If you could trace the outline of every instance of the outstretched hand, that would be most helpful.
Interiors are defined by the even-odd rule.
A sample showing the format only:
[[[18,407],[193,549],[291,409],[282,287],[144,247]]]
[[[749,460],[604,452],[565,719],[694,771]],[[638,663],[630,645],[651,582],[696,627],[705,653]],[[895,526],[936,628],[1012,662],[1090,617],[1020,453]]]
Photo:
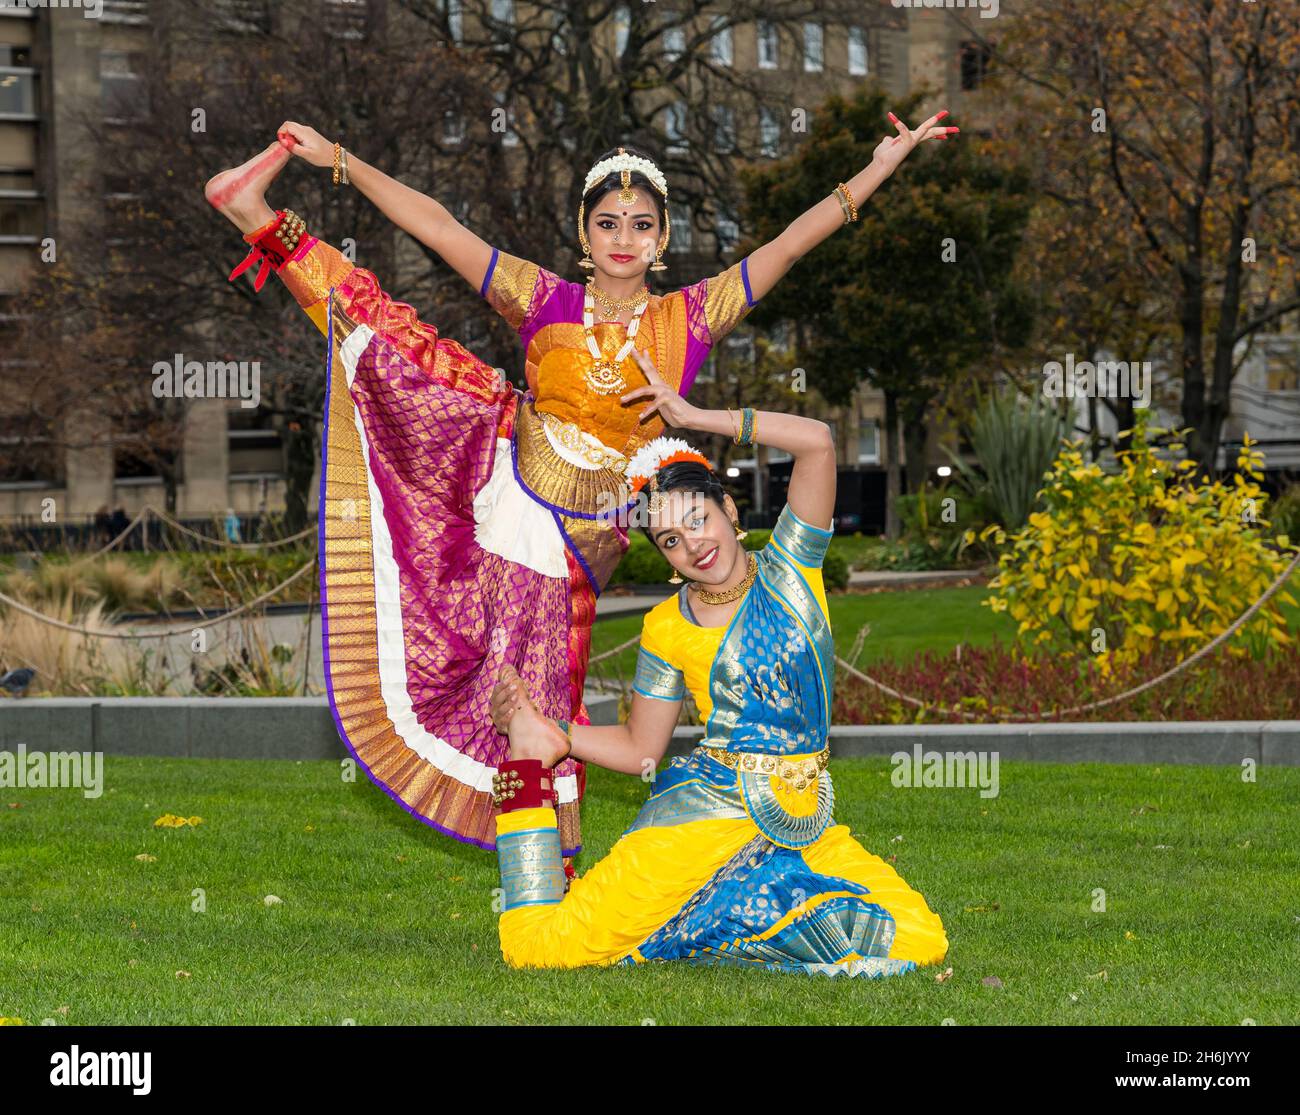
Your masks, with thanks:
[[[961,130],[957,127],[938,127],[938,122],[948,115],[946,108],[929,118],[914,130],[910,129],[891,112],[887,115],[899,133],[893,137],[885,136],[873,153],[873,164],[892,173],[919,143],[933,139],[944,140]]]
[[[278,141],[294,155],[304,159],[314,166],[321,167],[332,167],[334,155],[333,142],[327,140],[314,129],[293,121],[285,121],[277,131]]]
[[[648,380],[648,384],[633,389],[619,398],[624,403],[639,399],[649,403],[637,417],[643,421],[655,412],[668,425],[680,428],[692,428],[697,418],[702,412],[683,398],[676,389],[666,383],[649,357],[641,350],[633,348],[632,353]]]

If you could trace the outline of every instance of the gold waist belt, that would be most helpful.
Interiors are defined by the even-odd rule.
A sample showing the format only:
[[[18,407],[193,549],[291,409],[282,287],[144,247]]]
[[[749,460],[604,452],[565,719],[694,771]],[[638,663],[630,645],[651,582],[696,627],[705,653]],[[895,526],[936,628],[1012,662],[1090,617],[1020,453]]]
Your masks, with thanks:
[[[576,423],[566,422],[549,412],[538,411],[547,427],[561,444],[566,448],[579,453],[591,464],[621,474],[625,472],[629,459],[624,455],[602,444],[594,445],[584,437],[581,429]]]
[[[702,751],[732,769],[772,775],[792,784],[794,789],[803,790],[829,764],[829,746],[812,755],[793,760],[781,756],[731,751],[725,749],[700,745]]]

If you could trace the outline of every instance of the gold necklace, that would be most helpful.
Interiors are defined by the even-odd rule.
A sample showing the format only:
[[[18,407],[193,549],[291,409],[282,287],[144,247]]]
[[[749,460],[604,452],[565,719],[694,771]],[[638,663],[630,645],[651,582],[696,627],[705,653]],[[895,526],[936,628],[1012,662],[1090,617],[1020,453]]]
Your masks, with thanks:
[[[755,580],[757,569],[756,560],[752,551],[745,551],[747,559],[748,570],[745,579],[737,585],[730,589],[715,592],[701,588],[699,582],[692,582],[691,587],[702,602],[710,604],[726,603],[735,600],[745,593]]]
[[[648,299],[648,288],[643,285],[636,295],[628,298],[618,298],[596,286],[593,277],[588,280],[587,287],[600,306],[603,313],[607,316],[614,315],[624,310],[634,310]]]

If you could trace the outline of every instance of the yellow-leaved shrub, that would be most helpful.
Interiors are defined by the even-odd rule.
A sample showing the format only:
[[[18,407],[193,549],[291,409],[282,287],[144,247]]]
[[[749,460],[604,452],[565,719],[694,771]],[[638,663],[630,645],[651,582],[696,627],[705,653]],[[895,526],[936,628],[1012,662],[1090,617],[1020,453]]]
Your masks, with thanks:
[[[988,587],[996,591],[981,603],[1020,621],[1017,631],[1034,647],[1089,658],[1108,676],[1114,663],[1131,663],[1159,644],[1172,644],[1180,661],[1225,629],[1269,587],[1291,559],[1268,545],[1264,508],[1269,496],[1259,486],[1263,456],[1247,433],[1237,460],[1238,470],[1229,484],[1203,476],[1196,485],[1194,460],[1164,460],[1148,444],[1148,412],[1139,409],[1129,448],[1117,454],[1120,470],[1111,474],[1083,458],[1080,440],[1064,447],[1045,476],[1042,504],[999,556],[999,571]],[[1284,587],[1255,614],[1223,649],[1238,656],[1264,653],[1269,645],[1292,643],[1276,601],[1296,602]],[[1006,543],[1005,531],[995,524],[981,533]],[[1292,547],[1286,534],[1272,539],[1283,552]],[[1173,441],[1168,448],[1177,454],[1184,445]]]

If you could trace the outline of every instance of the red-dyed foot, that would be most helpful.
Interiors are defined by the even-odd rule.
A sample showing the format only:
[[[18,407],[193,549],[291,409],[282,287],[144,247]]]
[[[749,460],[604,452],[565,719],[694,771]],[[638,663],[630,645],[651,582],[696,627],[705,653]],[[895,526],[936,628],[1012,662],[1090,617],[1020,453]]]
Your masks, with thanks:
[[[275,217],[275,212],[266,203],[264,197],[267,188],[291,157],[289,150],[279,139],[239,166],[220,172],[206,183],[204,193],[209,203],[230,220],[245,234],[259,228]]]

